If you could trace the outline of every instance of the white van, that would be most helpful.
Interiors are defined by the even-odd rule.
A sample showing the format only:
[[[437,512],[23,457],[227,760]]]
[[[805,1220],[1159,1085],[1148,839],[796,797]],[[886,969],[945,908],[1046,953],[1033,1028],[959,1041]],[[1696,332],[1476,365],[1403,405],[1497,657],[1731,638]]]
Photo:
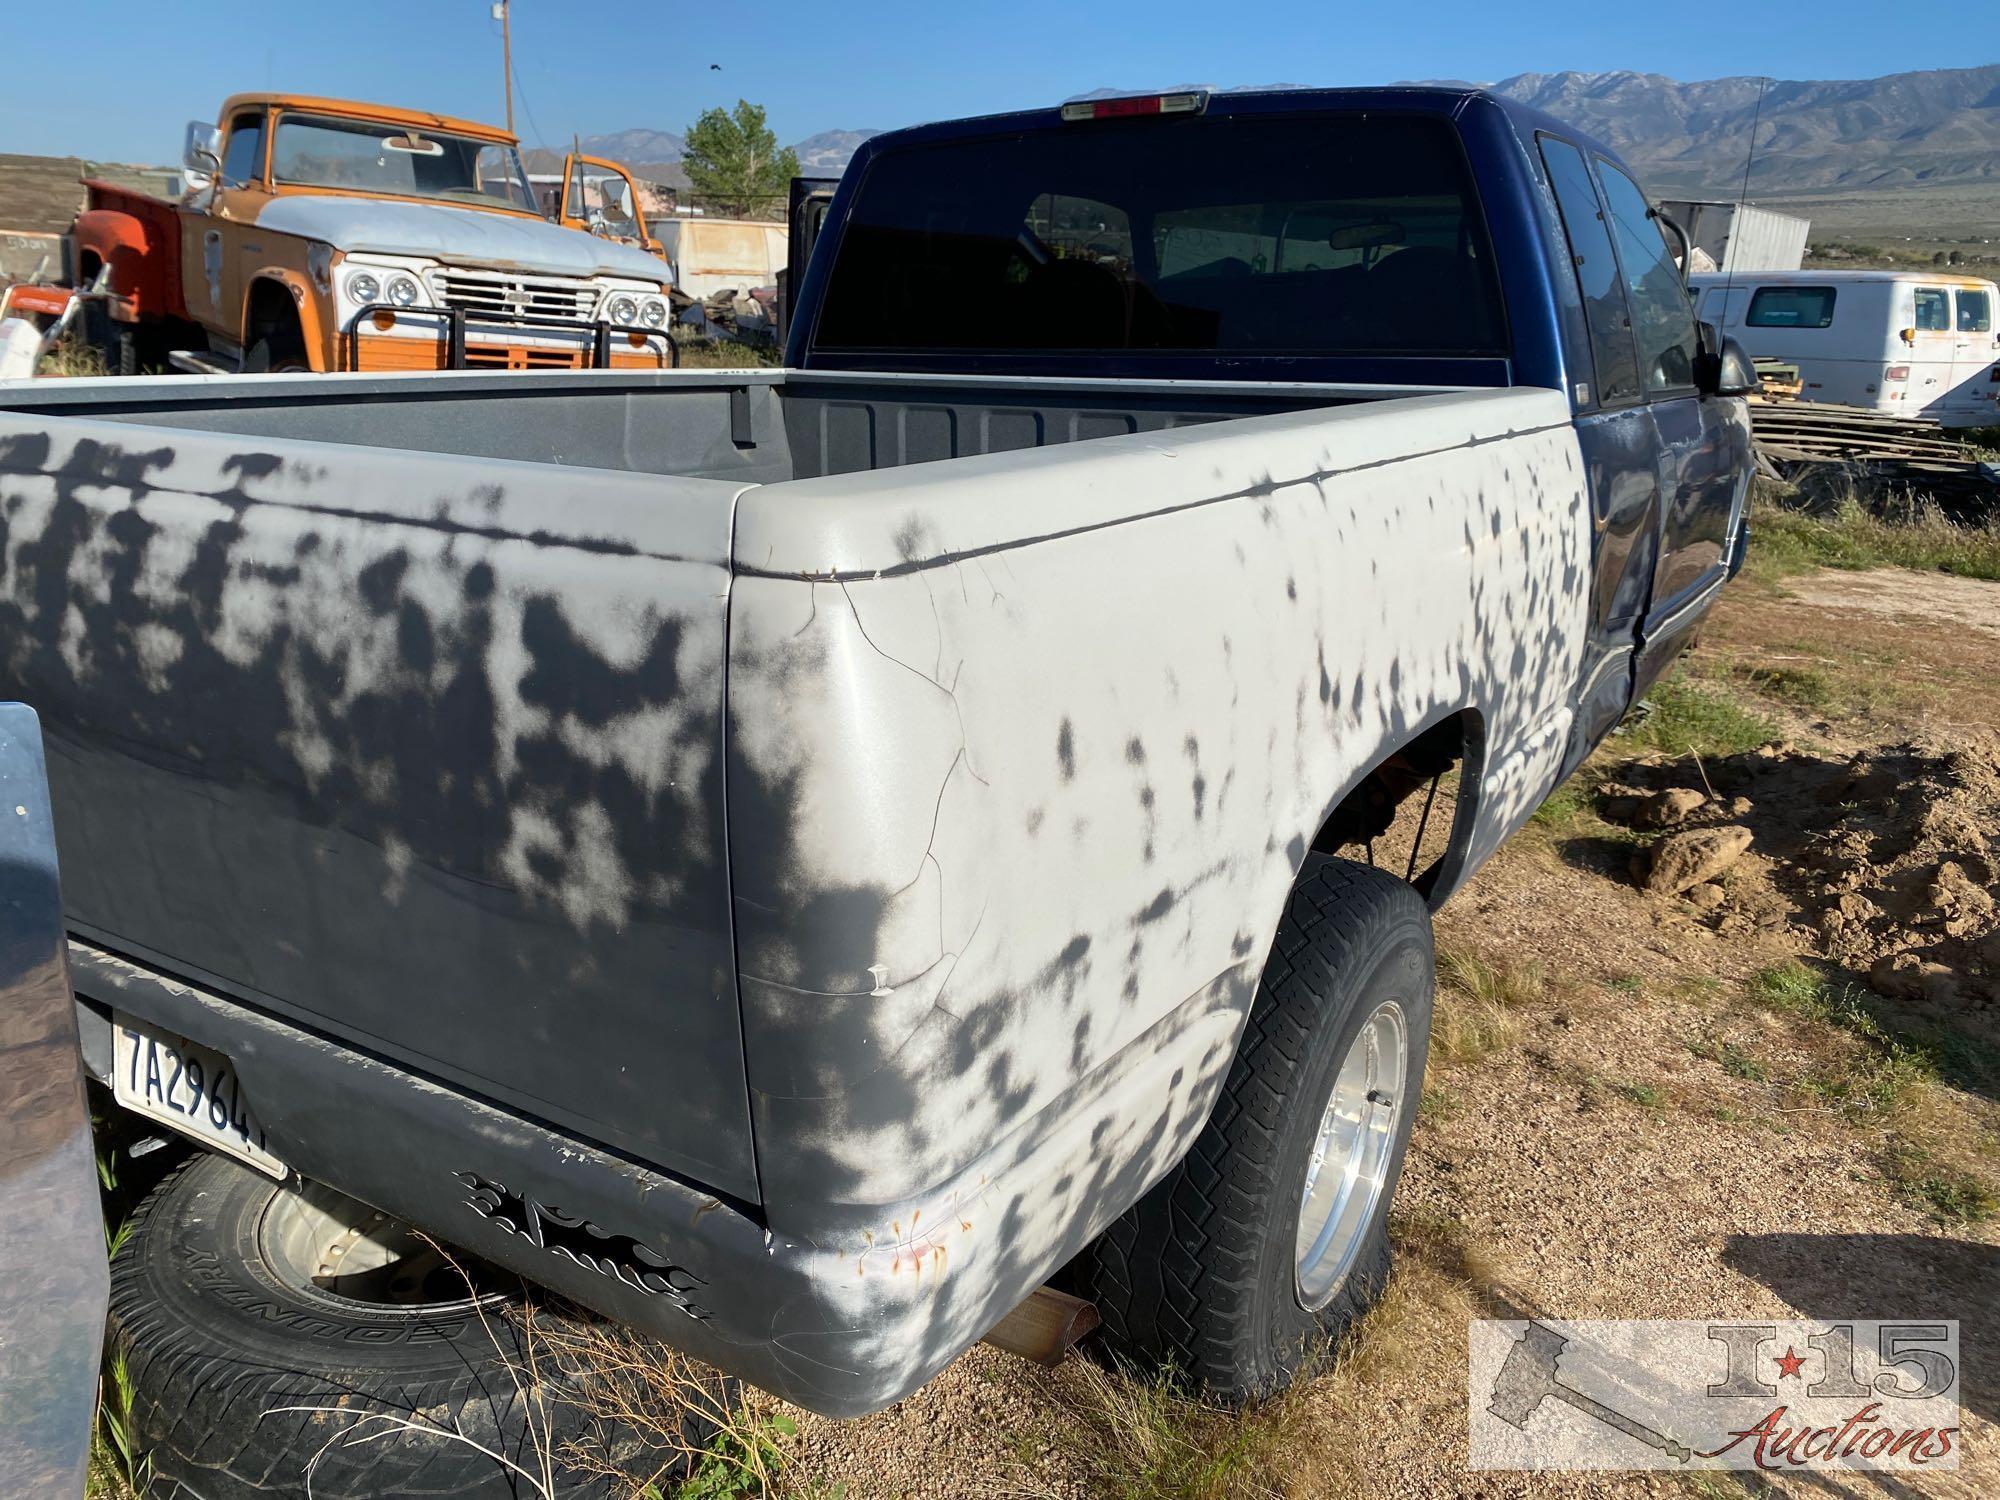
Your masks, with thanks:
[[[1995,318],[2000,309],[2000,290],[1993,282],[1955,274],[1869,270],[1845,271],[1804,270],[1780,272],[1701,273],[1689,277],[1701,320],[1719,325],[1753,357],[1778,358],[1798,365],[1805,399],[1923,417],[1956,427],[2000,424],[2000,345]]]

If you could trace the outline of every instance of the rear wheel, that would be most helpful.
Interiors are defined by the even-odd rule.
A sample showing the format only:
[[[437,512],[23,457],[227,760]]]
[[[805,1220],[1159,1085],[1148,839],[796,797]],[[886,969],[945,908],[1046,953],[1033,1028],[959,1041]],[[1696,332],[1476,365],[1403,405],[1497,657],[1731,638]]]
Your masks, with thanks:
[[[1244,1401],[1277,1391],[1372,1303],[1387,1279],[1387,1218],[1422,1086],[1432,1001],[1434,956],[1427,906],[1411,886],[1376,868],[1309,855],[1280,924],[1241,1045],[1212,1116],[1186,1159],[1091,1247],[1087,1267],[1109,1349],[1121,1358],[1174,1368],[1223,1400]]]
[[[714,1431],[699,1412],[683,1417],[679,1445],[615,1426],[593,1408],[591,1371],[577,1362],[577,1341],[591,1338],[588,1316],[527,1302],[518,1281],[469,1259],[456,1260],[406,1226],[325,1187],[281,1185],[223,1158],[202,1154],[178,1169],[136,1211],[112,1266],[111,1323],[131,1380],[130,1424],[150,1458],[153,1495],[245,1500],[310,1492],[315,1496],[536,1496],[546,1457],[561,1495],[625,1494],[659,1470],[679,1472],[682,1445],[699,1447]],[[617,1482],[595,1471],[607,1462],[632,1477]],[[579,1466],[563,1449],[579,1443],[592,1460]],[[714,1384],[718,1406],[734,1400],[733,1390]]]

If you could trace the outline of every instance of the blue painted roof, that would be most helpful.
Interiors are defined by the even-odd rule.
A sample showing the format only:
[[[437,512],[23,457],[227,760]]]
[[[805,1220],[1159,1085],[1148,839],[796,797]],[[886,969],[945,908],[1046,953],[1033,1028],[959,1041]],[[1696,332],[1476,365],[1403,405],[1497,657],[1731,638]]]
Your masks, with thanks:
[[[1429,85],[1394,85],[1368,87],[1228,90],[1211,92],[1204,112],[1208,117],[1377,110],[1434,114],[1455,118],[1476,102],[1499,109],[1523,143],[1531,143],[1537,130],[1561,134],[1580,146],[1615,161],[1621,160],[1615,148],[1567,123],[1507,97],[1482,88]],[[862,164],[879,151],[931,143],[1054,128],[1088,128],[1088,122],[1067,122],[1060,115],[1061,102],[1046,108],[933,122],[877,135],[862,144],[853,160]],[[1160,92],[1190,92],[1183,88]]]

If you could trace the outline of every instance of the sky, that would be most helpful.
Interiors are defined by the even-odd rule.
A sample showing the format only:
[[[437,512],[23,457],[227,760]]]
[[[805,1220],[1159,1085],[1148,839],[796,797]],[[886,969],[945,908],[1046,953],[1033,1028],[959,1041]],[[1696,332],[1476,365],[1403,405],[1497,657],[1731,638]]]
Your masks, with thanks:
[[[1263,0],[1237,7],[1204,0],[1015,0],[993,5],[860,0],[693,6],[634,0],[513,0],[517,128],[529,146],[634,127],[683,131],[704,109],[745,98],[764,105],[783,144],[829,129],[875,129],[1053,103],[1089,88],[1290,83],[1345,85],[1427,78],[1493,80],[1523,71],[1634,69],[1689,80],[1750,73],[1783,78],[1847,78],[2000,60],[2000,24],[1977,56],[1962,55],[1968,27],[1984,6],[1937,8],[1938,26],[1923,23],[1924,6],[1905,7],[1885,26],[1881,7],[1846,0],[1723,6],[1642,4],[1626,0],[1516,7],[1499,0],[1343,5],[1334,0]],[[273,89],[365,99],[496,121],[503,117],[499,29],[485,0],[71,0],[58,31],[72,40],[67,59],[17,54],[0,95],[0,151],[158,163],[176,159],[186,120],[214,120],[221,100],[233,92]]]

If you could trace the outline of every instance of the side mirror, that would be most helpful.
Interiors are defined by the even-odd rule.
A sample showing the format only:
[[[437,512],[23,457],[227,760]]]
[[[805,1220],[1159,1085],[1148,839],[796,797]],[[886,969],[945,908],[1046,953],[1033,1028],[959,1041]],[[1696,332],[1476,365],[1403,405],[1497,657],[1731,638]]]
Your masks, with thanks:
[[[214,124],[198,120],[187,123],[181,160],[184,169],[192,173],[212,175],[212,167],[204,164],[219,164],[220,131]]]
[[[1760,382],[1753,362],[1735,338],[1716,336],[1709,325],[1700,325],[1703,345],[1694,360],[1694,380],[1698,390],[1704,396],[1733,397],[1747,396],[1759,390]],[[1718,341],[1711,346],[1711,337]]]

